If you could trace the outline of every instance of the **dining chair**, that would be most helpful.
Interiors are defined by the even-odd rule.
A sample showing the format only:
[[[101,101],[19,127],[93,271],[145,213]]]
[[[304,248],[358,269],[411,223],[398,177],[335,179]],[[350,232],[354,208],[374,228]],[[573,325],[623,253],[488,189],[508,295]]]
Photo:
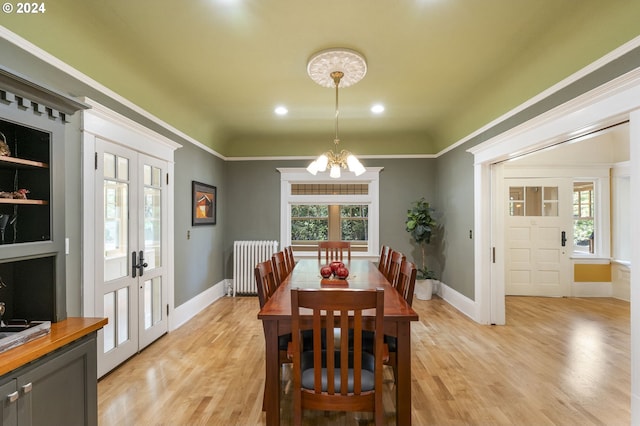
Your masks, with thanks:
[[[331,261],[338,260],[345,260],[345,254],[348,261],[352,260],[351,259],[351,243],[347,241],[320,241],[318,244],[318,260],[321,261],[324,254],[325,262],[328,263]]]
[[[263,262],[258,263],[254,269],[260,308],[263,308],[266,303],[273,294],[277,288],[274,271],[273,270],[271,261],[268,260]],[[292,338],[291,334],[278,335],[279,362],[281,366],[290,362],[287,355],[287,350]],[[264,408],[266,395],[263,391],[263,410]]]
[[[417,270],[416,265],[412,262],[406,260],[402,262],[397,281],[396,289],[403,297],[408,304],[412,307],[413,295],[414,297],[415,283],[417,274]]]
[[[406,260],[402,262],[398,276],[396,289],[403,297],[409,306],[412,306],[413,296],[414,296],[415,284],[417,273],[417,269],[414,263]],[[392,367],[394,374],[394,382],[397,377],[397,338],[394,336],[384,335],[384,341],[388,348],[389,354],[389,358],[386,364]],[[367,338],[371,339],[371,337],[365,336],[365,340]],[[367,345],[372,348],[372,343]]]
[[[383,337],[384,290],[328,289],[293,289],[291,291],[291,319],[292,341],[288,353],[293,361],[293,395],[294,425],[301,425],[303,409],[330,411],[374,411],[375,425],[383,425],[385,421],[382,402],[383,364],[386,353]],[[368,352],[363,350],[362,333],[366,329],[372,330],[374,338],[374,351]],[[302,347],[303,333],[307,330],[313,330],[313,343],[311,351]],[[342,336],[352,335],[354,340],[342,339],[334,345],[334,327],[325,327],[328,323],[338,327]],[[364,309],[375,309],[375,321],[363,321]],[[311,321],[301,319],[301,309],[312,309]]]
[[[293,250],[292,246],[288,246],[284,248],[285,260],[286,261],[289,272],[291,272],[295,266],[295,259],[293,254]]]
[[[260,308],[262,308],[276,290],[277,286],[271,260],[265,261],[257,264],[254,270],[256,282],[258,296]]]
[[[286,261],[284,253],[281,251],[273,254],[271,260],[276,283],[278,287],[289,274],[290,271],[288,270]]]
[[[394,288],[397,286],[397,282],[402,263],[406,258],[402,253],[394,250],[391,250],[389,258],[389,267],[386,276],[387,280]]]
[[[389,264],[390,257],[389,256],[391,250],[390,246],[382,245],[380,251],[380,256],[378,264],[378,269],[382,274],[386,276],[388,274]]]

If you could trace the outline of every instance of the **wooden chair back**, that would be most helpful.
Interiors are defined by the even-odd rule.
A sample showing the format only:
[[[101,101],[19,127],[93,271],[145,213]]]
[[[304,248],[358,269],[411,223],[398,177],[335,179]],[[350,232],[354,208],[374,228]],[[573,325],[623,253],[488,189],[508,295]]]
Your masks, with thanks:
[[[286,261],[288,271],[291,272],[295,266],[295,258],[294,258],[292,246],[288,246],[284,248],[285,261]]]
[[[375,425],[381,425],[385,423],[382,401],[383,344],[383,332],[384,290],[304,289],[291,289],[292,331],[292,344],[289,353],[293,360],[293,390],[294,424],[301,425],[303,409],[330,411],[374,411]],[[362,332],[366,329],[374,330],[374,354],[363,351]],[[313,330],[313,349],[304,351],[302,343],[302,333],[306,330]],[[363,321],[362,311],[366,309],[375,309],[375,321]],[[341,336],[349,336],[351,330],[353,339],[341,338],[337,348],[334,342],[334,327],[338,328]],[[313,310],[311,318],[302,318],[300,310],[304,308]]]
[[[324,256],[324,260],[327,264],[331,261],[338,260],[342,261],[345,260],[351,260],[351,243],[347,241],[322,241],[318,243],[318,260],[322,261]]]
[[[417,269],[414,263],[405,260],[402,262],[398,277],[398,281],[396,289],[403,297],[409,305],[412,306],[412,303],[414,294],[416,277],[417,273]]]
[[[382,245],[380,251],[380,256],[378,264],[378,269],[385,277],[388,273],[390,256],[389,255],[391,250],[390,246]]]
[[[279,286],[289,274],[290,271],[288,270],[287,265],[284,254],[282,251],[273,254],[271,259],[276,283]]]
[[[276,290],[278,285],[276,281],[271,260],[267,260],[256,265],[255,274],[259,303],[261,308],[264,306]],[[291,342],[291,334],[278,335],[279,360],[280,364],[288,363],[287,350],[289,342]],[[263,391],[263,410],[265,406],[266,398],[265,393]],[[266,333],[263,322],[263,331]]]
[[[391,250],[389,258],[389,266],[386,277],[389,282],[393,287],[397,287],[398,278],[402,263],[405,259],[405,257],[402,253],[397,251]]]
[[[260,307],[262,308],[266,303],[275,291],[277,287],[271,261],[263,261],[265,262],[258,263],[255,268],[255,276]]]

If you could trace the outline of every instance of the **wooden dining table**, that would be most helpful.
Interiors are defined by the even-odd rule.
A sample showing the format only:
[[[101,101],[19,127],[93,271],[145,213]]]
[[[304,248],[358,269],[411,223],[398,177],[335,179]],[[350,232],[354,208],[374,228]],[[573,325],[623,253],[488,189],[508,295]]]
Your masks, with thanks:
[[[331,285],[332,288],[357,289],[367,289],[384,288],[384,334],[397,337],[396,415],[396,425],[411,425],[411,342],[410,322],[419,320],[418,315],[399,293],[390,284],[372,261],[355,259],[344,263],[350,272],[346,285],[340,286]],[[291,332],[291,309],[290,288],[322,288],[320,270],[322,263],[315,259],[301,259],[296,264],[293,270],[277,289],[257,315],[263,321],[266,344],[266,363],[265,408],[267,425],[280,425],[280,372],[278,336]]]

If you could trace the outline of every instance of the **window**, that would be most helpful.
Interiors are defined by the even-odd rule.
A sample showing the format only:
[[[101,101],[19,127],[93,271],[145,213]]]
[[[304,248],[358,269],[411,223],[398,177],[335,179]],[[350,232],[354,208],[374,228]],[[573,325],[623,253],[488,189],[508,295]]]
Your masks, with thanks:
[[[315,254],[318,241],[339,240],[352,242],[352,252],[374,256],[378,255],[378,179],[381,168],[368,168],[367,172],[357,178],[350,173],[337,180],[319,174],[315,176],[310,174],[304,169],[278,169],[281,174],[281,246],[292,245],[297,253],[311,252]]]
[[[368,241],[368,205],[345,205],[340,207],[340,216],[341,240],[346,241]]]
[[[291,239],[293,245],[297,242],[328,240],[329,232],[329,206],[325,205],[291,205]]]
[[[594,182],[574,182],[573,189],[573,206],[574,252],[594,254],[595,227],[594,215],[595,207],[595,203]]]
[[[351,241],[355,243],[368,241],[368,205],[291,205],[291,245],[303,246],[310,242],[333,240]]]

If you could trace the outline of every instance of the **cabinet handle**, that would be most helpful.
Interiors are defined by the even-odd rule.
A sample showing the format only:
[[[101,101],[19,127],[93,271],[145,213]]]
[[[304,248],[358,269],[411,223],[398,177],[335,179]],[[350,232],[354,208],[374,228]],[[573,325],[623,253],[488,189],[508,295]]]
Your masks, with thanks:
[[[12,403],[18,400],[19,396],[19,393],[16,391],[7,395],[7,399],[8,403]]]
[[[32,388],[33,386],[31,382],[28,383],[22,386],[23,395],[24,394],[26,394],[32,391]]]

